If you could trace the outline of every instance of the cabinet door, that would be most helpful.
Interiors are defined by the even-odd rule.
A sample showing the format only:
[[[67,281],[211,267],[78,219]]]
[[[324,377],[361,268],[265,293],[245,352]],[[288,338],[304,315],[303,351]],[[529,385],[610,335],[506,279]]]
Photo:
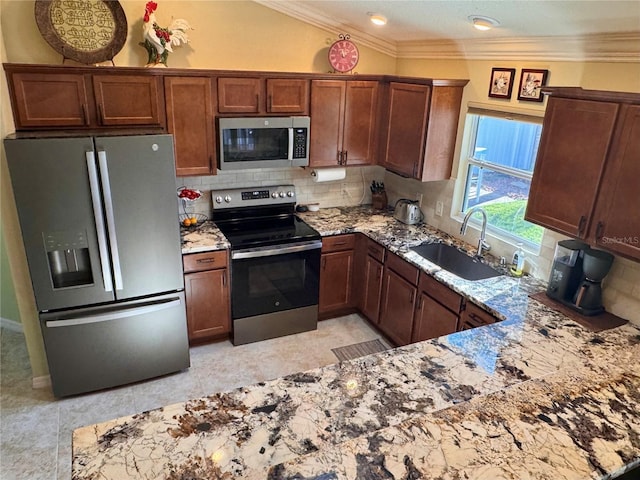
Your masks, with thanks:
[[[640,175],[640,105],[624,105],[622,109],[611,152],[602,181],[598,200],[591,227],[591,236],[598,246],[633,259],[640,259],[640,198],[638,190]]]
[[[262,89],[262,81],[258,78],[227,78],[223,77],[218,79],[218,111],[221,113],[259,113],[263,111],[261,107],[264,95]]]
[[[365,268],[364,289],[362,303],[362,313],[371,321],[377,324],[379,320],[380,301],[382,288],[383,266],[380,262],[367,255],[365,262]]]
[[[12,73],[9,77],[9,85],[12,91],[12,98],[14,117],[16,130],[46,127],[84,127],[90,125],[87,96],[83,74]]]
[[[212,89],[211,80],[206,77],[164,77],[168,132],[174,135],[176,167],[177,176],[207,175],[216,174],[215,161],[215,151],[214,118],[212,100]]]
[[[425,85],[416,85],[391,82],[389,92],[389,105],[384,162],[384,167],[402,176],[417,177],[420,173],[420,166],[423,158],[428,115],[429,111],[430,87]]]
[[[309,110],[309,81],[304,79],[266,79],[267,99],[267,112],[272,113],[308,114]]]
[[[386,334],[386,335],[398,345],[405,345],[411,343],[414,309],[415,305],[417,288],[390,269],[385,268],[383,284],[382,303],[380,313],[380,327]]]
[[[211,337],[230,332],[229,291],[227,277],[227,269],[218,269],[187,274],[185,276],[185,286],[188,332],[190,341]]]
[[[342,136],[344,125],[344,114],[346,85],[344,81],[322,80],[313,80],[311,90],[311,115],[310,138],[310,166],[314,167],[329,166],[339,165],[342,146]]]
[[[450,334],[456,332],[458,323],[458,314],[449,310],[425,293],[421,292],[416,310],[412,338],[412,342],[418,342]]]
[[[378,82],[372,81],[348,81],[346,88],[344,129],[342,146],[343,156],[343,165],[362,165],[375,163],[376,131],[376,122],[378,103]]]
[[[319,313],[323,313],[345,309],[352,307],[351,296],[351,279],[354,254],[353,250],[342,251],[322,254],[320,277],[319,306]]]
[[[618,105],[613,103],[557,98],[551,96],[548,101],[539,149],[532,179],[525,219],[529,221],[567,235],[580,238],[585,238],[596,198],[618,111]]]
[[[160,82],[162,77],[135,75],[115,75],[93,75],[93,84],[99,123],[103,126],[156,126],[165,127],[164,104]]]

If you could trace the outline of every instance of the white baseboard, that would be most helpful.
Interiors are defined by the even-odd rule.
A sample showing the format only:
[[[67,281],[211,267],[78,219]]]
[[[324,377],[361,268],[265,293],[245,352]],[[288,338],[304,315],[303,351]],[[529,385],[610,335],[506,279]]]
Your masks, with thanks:
[[[51,387],[51,380],[50,375],[46,375],[44,376],[33,377],[32,380],[32,386],[34,389],[47,388]]]
[[[23,327],[21,323],[13,320],[0,317],[0,327],[14,332],[23,333]]]

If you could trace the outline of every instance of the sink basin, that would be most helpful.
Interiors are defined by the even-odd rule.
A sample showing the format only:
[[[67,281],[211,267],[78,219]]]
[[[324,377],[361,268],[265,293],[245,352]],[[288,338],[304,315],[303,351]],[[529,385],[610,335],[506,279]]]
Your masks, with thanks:
[[[449,245],[441,243],[432,243],[412,247],[411,250],[433,263],[454,274],[467,280],[479,280],[499,276],[502,274],[487,265]]]

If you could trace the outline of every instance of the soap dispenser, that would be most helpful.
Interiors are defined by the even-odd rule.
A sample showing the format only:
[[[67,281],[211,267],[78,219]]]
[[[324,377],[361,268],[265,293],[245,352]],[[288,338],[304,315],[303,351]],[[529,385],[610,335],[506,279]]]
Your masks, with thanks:
[[[520,277],[523,275],[523,271],[525,258],[524,252],[522,248],[523,243],[518,243],[516,251],[514,252],[512,262],[509,270],[511,275],[515,277]]]

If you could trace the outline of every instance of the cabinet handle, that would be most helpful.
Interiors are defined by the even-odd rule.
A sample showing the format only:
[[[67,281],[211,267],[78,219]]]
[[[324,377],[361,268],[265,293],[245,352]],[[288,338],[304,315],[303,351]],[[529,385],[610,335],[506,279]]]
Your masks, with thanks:
[[[272,95],[268,95],[267,102],[267,108],[270,113],[272,106]]]
[[[225,287],[226,289],[227,283],[227,273],[225,272],[222,277],[222,281],[223,287]]]
[[[410,295],[409,302],[412,303],[413,303],[414,299],[414,292],[412,291],[411,290]]]
[[[342,152],[341,151],[337,151],[336,160],[337,164],[340,165],[341,163],[341,156]]]
[[[332,245],[336,246],[339,246],[346,245],[346,242],[345,241],[339,241],[341,242],[336,242]]]
[[[379,280],[381,278],[382,268],[383,267],[378,266],[376,270],[376,280]]]
[[[215,259],[213,258],[207,258],[203,259],[199,259],[195,262],[200,263],[205,263],[203,264],[214,263],[215,261]]]
[[[583,234],[584,228],[587,220],[585,215],[582,215],[580,218],[579,222],[578,231],[578,236],[582,236]]]
[[[260,95],[258,94],[256,94],[256,112],[259,112],[260,110]]]
[[[348,159],[348,151],[344,151],[343,156],[343,164],[346,165],[347,165]]]
[[[86,104],[83,104],[82,107],[83,121],[84,125],[89,125],[89,117],[88,113],[87,106]]]
[[[417,309],[420,309],[422,305],[422,296],[419,296],[418,298]]]
[[[326,258],[323,258],[322,261],[322,268],[323,270],[326,269]]]
[[[596,231],[595,237],[596,235],[596,239],[598,239],[602,238],[604,231],[604,224],[602,221],[598,221]]]
[[[98,112],[98,120],[101,125],[103,125],[104,124],[103,119],[103,108],[101,103],[99,103],[97,104]]]

